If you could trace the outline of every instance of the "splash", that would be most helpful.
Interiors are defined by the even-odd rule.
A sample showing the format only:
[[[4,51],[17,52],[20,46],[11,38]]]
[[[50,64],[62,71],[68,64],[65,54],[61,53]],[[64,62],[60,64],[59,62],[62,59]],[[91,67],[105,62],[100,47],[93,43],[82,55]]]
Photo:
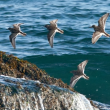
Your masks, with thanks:
[[[0,75],[0,90],[1,98],[2,102],[0,107],[1,107],[0,109],[2,109],[2,106],[11,110],[17,109],[24,110],[45,110],[52,109],[52,110],[56,109],[61,110],[65,109],[70,110],[98,110],[98,108],[93,107],[88,99],[83,95],[79,93],[70,91],[70,90],[66,88],[62,88],[54,85],[49,85],[39,82],[40,81],[28,80],[19,78],[15,78],[7,76]],[[110,108],[110,106],[108,106],[105,105],[107,104],[102,104],[101,108],[105,107],[106,106],[107,110],[109,110]],[[98,102],[97,106],[99,104]]]

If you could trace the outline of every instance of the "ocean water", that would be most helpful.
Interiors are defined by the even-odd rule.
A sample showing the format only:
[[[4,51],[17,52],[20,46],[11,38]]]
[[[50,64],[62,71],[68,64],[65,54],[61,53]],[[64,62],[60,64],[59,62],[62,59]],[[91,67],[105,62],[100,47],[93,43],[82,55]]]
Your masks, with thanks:
[[[91,43],[91,38],[94,31],[90,26],[94,24],[96,25],[99,18],[106,13],[110,13],[110,4],[109,0],[96,0],[98,1],[93,0],[89,1],[85,0],[53,0],[55,1],[47,0],[0,0],[0,51],[4,51],[8,53],[8,54],[12,54],[18,57],[29,61],[35,64],[40,68],[46,71],[49,75],[53,77],[62,79],[65,83],[69,84],[70,78],[74,75],[69,71],[76,70],[78,64],[85,60],[89,60],[85,70],[86,75],[90,77],[90,80],[80,79],[76,84],[74,89],[89,98],[100,102],[110,104],[110,38],[102,36],[95,45]],[[53,20],[58,18],[58,27],[63,30],[64,30],[64,34],[56,33],[54,40],[54,46],[55,47],[51,48],[48,42],[47,37],[48,30],[43,26]],[[13,48],[9,40],[10,31],[6,29],[13,26],[12,25],[18,23],[24,23],[24,25],[21,25],[21,30],[26,33],[27,33],[27,37],[17,36],[16,41],[16,49]],[[110,17],[107,18],[106,25],[106,29],[105,27],[106,32],[110,34]]]

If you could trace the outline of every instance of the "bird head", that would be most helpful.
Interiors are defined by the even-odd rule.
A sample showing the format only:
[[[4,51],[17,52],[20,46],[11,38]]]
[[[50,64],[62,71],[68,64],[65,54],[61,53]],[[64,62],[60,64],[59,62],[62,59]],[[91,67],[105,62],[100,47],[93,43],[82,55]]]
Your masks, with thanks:
[[[8,28],[8,30],[11,30],[11,28]]]
[[[47,28],[50,26],[48,24],[44,26]]]
[[[89,28],[95,28],[97,26],[93,25]]]

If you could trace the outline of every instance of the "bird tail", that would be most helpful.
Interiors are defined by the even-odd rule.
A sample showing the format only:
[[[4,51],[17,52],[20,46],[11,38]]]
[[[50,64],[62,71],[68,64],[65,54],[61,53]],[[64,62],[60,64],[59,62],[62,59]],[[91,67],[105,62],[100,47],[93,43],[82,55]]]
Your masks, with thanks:
[[[83,76],[85,79],[89,79],[89,77],[84,74]]]
[[[104,34],[106,37],[110,37],[110,35],[108,33],[104,32]]]
[[[26,36],[26,33],[21,32],[19,33],[23,36]]]
[[[61,33],[62,35],[64,32],[65,31],[58,29],[60,28],[57,28],[57,32]]]

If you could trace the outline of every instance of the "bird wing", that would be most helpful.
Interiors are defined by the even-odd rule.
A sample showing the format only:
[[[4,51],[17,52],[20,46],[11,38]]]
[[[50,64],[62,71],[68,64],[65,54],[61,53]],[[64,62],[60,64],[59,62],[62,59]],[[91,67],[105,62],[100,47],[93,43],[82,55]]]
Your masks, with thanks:
[[[105,23],[109,15],[109,13],[107,13],[101,17],[98,22],[98,26],[103,28],[105,31]]]
[[[19,26],[25,23],[18,23],[17,26]]]
[[[64,31],[58,28],[57,27],[56,32],[58,32],[62,34],[64,33]]]
[[[98,39],[104,34],[98,31],[97,31],[93,33],[92,39],[92,43],[95,44],[98,40]]]
[[[15,29],[19,29],[20,31],[20,25],[24,23],[16,23],[18,24],[13,24],[13,26]]]
[[[54,30],[50,30],[47,36],[48,38],[49,43],[51,47],[52,49],[53,47],[53,41],[56,31]]]
[[[84,73],[85,67],[88,62],[88,60],[86,60],[84,61],[78,65],[78,69],[79,71]]]
[[[90,78],[85,74],[83,74],[83,78],[88,80]]]
[[[74,87],[77,82],[81,77],[81,76],[76,75],[72,77],[70,81],[70,87]]]
[[[16,48],[16,44],[15,39],[18,34],[19,33],[12,33],[9,37],[11,43],[14,48],[15,50]]]
[[[57,23],[58,19],[56,19],[51,21],[50,20],[50,25],[55,25],[57,28]]]

